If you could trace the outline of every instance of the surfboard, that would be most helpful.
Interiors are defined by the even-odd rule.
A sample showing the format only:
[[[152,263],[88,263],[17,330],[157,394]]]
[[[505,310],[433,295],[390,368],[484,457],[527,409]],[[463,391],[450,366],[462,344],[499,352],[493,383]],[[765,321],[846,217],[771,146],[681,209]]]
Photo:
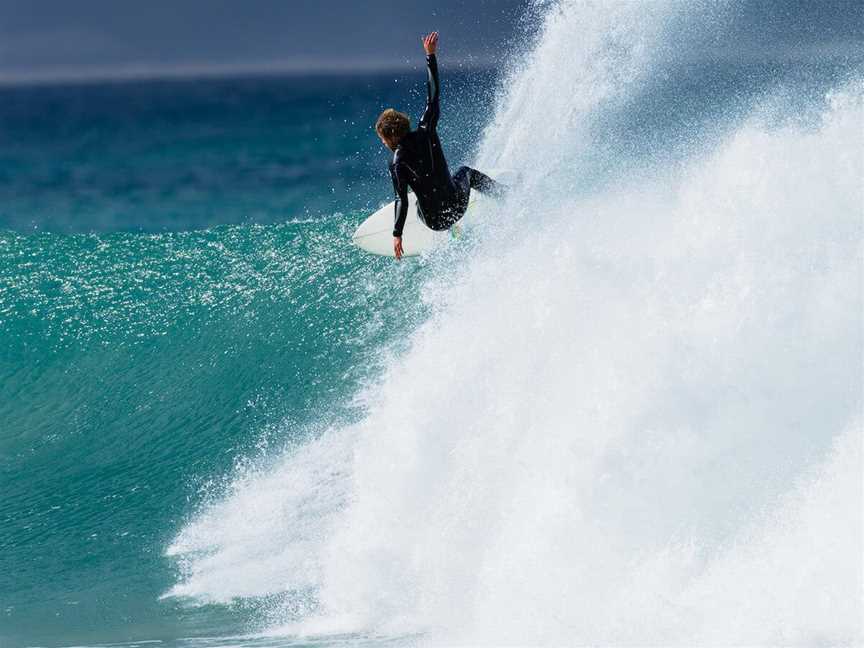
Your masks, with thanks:
[[[464,224],[471,217],[471,213],[477,203],[492,200],[478,191],[472,191],[468,207],[464,216],[449,231],[432,231],[420,219],[417,213],[416,196],[412,191],[408,195],[408,212],[402,238],[404,256],[416,256],[433,249],[451,239],[458,237]],[[357,228],[352,237],[353,244],[370,253],[383,256],[394,257],[392,232],[394,220],[395,200],[374,212]],[[490,176],[510,185],[509,172],[490,172]]]

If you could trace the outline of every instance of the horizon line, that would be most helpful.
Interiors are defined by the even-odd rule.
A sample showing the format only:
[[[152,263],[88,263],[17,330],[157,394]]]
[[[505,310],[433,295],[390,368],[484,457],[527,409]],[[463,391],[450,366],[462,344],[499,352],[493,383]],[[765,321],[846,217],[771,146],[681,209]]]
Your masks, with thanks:
[[[378,60],[345,63],[333,61],[287,61],[283,60],[239,63],[210,63],[166,64],[138,63],[115,65],[95,65],[57,66],[26,70],[0,70],[0,87],[39,85],[83,84],[107,82],[176,80],[213,79],[239,77],[327,75],[399,72],[400,73],[420,69],[422,62],[405,59],[397,62]],[[489,57],[470,56],[467,61],[462,57],[457,65],[446,66],[469,70],[479,70],[491,67],[495,62]]]

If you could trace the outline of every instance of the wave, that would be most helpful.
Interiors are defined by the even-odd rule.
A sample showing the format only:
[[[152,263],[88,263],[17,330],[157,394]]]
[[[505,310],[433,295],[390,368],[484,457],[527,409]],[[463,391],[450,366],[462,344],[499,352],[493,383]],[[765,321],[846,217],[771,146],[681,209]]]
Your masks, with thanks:
[[[844,82],[812,104],[806,120],[790,113],[786,94],[773,86],[750,96],[745,113],[718,130],[706,123],[695,133],[706,143],[676,156],[638,155],[606,129],[665,68],[678,9],[578,4],[547,8],[531,58],[510,76],[478,155],[480,166],[509,166],[524,175],[523,190],[498,208],[479,216],[472,239],[430,260],[424,296],[433,314],[410,333],[408,348],[387,356],[380,381],[360,394],[365,414],[358,423],[338,426],[263,466],[247,468],[185,525],[166,552],[180,561],[182,578],[168,594],[213,603],[260,596],[265,633],[299,635],[357,632],[420,636],[432,644],[752,644],[862,641],[862,626],[856,609],[861,589],[861,376],[862,326],[861,226],[864,98],[860,81]],[[694,132],[679,132],[675,141],[693,142]]]

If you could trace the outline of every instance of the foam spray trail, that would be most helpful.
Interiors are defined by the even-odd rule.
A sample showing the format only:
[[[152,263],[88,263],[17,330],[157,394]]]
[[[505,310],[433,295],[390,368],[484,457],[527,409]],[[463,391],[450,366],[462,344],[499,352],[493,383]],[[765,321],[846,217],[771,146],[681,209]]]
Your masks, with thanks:
[[[530,145],[532,132],[543,134],[560,79],[554,70],[590,16],[595,28],[641,46],[606,48],[598,40],[585,61],[611,56],[597,76],[606,79],[544,144],[554,161],[587,150],[595,134],[585,126],[649,72],[650,41],[662,37],[662,14],[646,22],[624,3],[611,9],[557,7],[549,14],[529,69],[515,75],[480,159],[510,159],[526,175],[526,192],[497,215],[499,230],[520,236],[488,235],[456,275],[447,271],[446,291],[430,285],[441,306],[432,320],[412,334],[411,346],[370,393],[367,419],[293,454],[266,476],[244,480],[233,494],[186,529],[206,528],[195,547],[212,558],[190,560],[184,594],[268,595],[297,576],[316,591],[315,615],[275,631],[312,632],[339,631],[424,632],[427,641],[445,644],[747,644],[860,641],[861,539],[861,366],[861,322],[862,90],[850,84],[827,99],[821,120],[807,126],[768,126],[757,112],[704,158],[619,178],[614,189],[574,196],[572,173],[547,166]],[[257,563],[255,542],[275,546],[298,535],[312,540],[268,563],[267,579],[220,560],[244,555],[243,567]],[[241,537],[220,513],[247,500],[259,502],[272,524]],[[300,507],[276,485],[289,481],[329,506]],[[222,568],[230,577],[215,583],[207,576]],[[342,466],[335,479],[326,466]]]
[[[591,159],[594,119],[598,113],[619,106],[646,80],[654,58],[660,55],[663,34],[675,12],[667,2],[650,3],[555,3],[547,10],[538,32],[536,45],[527,57],[514,56],[514,66],[502,87],[503,95],[498,112],[487,129],[477,162],[484,168],[506,168],[518,166],[525,185],[536,188],[551,173],[574,181]]]
[[[435,322],[417,332],[412,350],[386,379],[381,398],[360,431],[355,457],[352,503],[327,549],[322,597],[330,610],[355,614],[363,627],[422,625],[441,643],[656,643],[660,644],[796,642],[822,638],[845,642],[861,637],[854,602],[860,589],[860,455],[859,395],[861,335],[861,280],[857,244],[860,238],[861,106],[857,88],[852,98],[840,96],[817,133],[785,128],[769,132],[756,120],[680,177],[655,176],[650,186],[580,202],[581,221],[572,223],[573,204],[562,204],[538,240],[529,239],[496,257],[476,261]],[[826,463],[825,477],[801,505],[772,510],[808,466],[819,462],[839,434],[844,460]],[[731,627],[732,603],[764,612],[760,623]],[[750,539],[779,537],[783,527],[797,530],[783,543]],[[751,590],[781,592],[747,603]],[[817,552],[835,545],[843,558]]]
[[[345,437],[335,433],[306,445],[300,453],[290,453],[281,461],[265,470],[248,465],[234,479],[227,494],[206,508],[204,513],[185,527],[168,548],[168,555],[179,557],[185,580],[171,589],[165,596],[193,597],[202,602],[227,603],[236,598],[266,596],[287,591],[296,593],[298,607],[308,607],[307,592],[320,582],[320,572],[314,558],[319,552],[333,514],[345,504],[349,453]]]

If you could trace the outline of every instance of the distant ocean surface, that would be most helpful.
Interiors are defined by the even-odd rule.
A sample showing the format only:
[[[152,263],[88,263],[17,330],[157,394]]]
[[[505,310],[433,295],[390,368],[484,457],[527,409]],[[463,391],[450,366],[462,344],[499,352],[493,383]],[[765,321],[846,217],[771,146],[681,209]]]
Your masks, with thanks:
[[[118,82],[0,87],[0,647],[18,646],[713,645],[861,644],[861,367],[862,69],[860,56],[762,58],[706,55],[704,42],[734,44],[735,26],[760,17],[727,9],[631,3],[541,6],[523,52],[500,70],[462,70],[442,52],[442,138],[451,167],[512,168],[524,179],[518,191],[446,249],[404,263],[365,255],[350,245],[350,234],[366,215],[393,197],[385,151],[372,130],[376,116],[391,105],[418,116],[425,100],[425,72]]]
[[[21,232],[179,231],[227,224],[270,223],[322,218],[365,208],[388,197],[386,153],[374,134],[373,123],[382,109],[396,104],[418,117],[425,100],[425,69],[412,73],[271,77],[259,78],[98,82],[74,85],[1,86],[0,124],[0,225]],[[493,110],[494,74],[448,70],[448,121],[441,125],[454,161],[468,154]]]

